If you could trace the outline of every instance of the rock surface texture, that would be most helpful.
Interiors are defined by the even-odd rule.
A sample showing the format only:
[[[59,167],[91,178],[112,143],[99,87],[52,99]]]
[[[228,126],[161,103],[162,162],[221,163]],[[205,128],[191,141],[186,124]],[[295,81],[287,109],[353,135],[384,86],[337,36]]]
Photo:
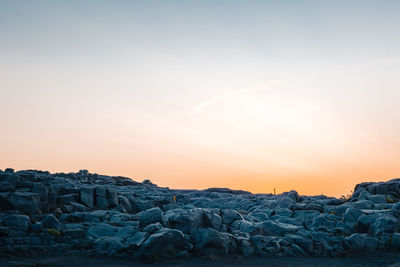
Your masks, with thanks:
[[[343,256],[368,251],[400,251],[400,179],[377,183],[364,183],[357,185],[350,200],[323,196],[300,196],[295,190],[278,195],[268,194],[252,194],[248,192],[219,188],[212,188],[205,190],[173,190],[156,186],[148,180],[140,183],[124,177],[113,177],[95,174],[82,170],[77,173],[51,173],[44,171],[27,170],[15,172],[11,168],[0,172],[0,255],[58,255],[113,256],[151,261],[196,256],[210,256],[239,255],[244,257],[261,256]]]

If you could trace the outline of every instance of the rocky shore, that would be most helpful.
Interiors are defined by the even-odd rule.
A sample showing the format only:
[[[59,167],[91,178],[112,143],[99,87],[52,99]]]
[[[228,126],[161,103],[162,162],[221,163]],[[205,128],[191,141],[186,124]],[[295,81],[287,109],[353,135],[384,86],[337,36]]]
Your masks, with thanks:
[[[252,194],[248,192],[221,188],[212,188],[205,190],[175,190],[159,187],[147,180],[140,183],[125,177],[113,177],[95,174],[82,170],[77,173],[52,173],[34,170],[16,171],[7,169],[0,172],[0,256],[70,255],[75,256],[106,256],[148,261],[205,256],[210,258],[221,256],[260,257],[283,256],[324,256],[337,257],[369,252],[397,252],[400,248],[400,179],[377,183],[363,183],[356,186],[353,195],[346,200],[323,196],[301,196],[295,190],[278,195],[268,194]]]

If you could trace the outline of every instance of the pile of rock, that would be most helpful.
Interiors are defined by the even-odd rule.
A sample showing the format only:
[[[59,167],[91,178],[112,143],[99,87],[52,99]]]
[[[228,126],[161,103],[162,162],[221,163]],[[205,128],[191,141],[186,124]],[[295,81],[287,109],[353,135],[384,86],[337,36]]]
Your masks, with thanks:
[[[252,194],[248,192],[217,188],[202,190],[172,190],[156,186],[149,181],[139,183],[124,177],[114,177],[92,174],[85,170],[74,173],[51,173],[43,171],[30,170],[14,172],[11,168],[0,172],[0,255],[49,255],[62,254],[114,256],[150,260],[184,257],[195,255],[215,256],[232,254],[246,256],[275,256],[318,255],[339,256],[366,251],[396,251],[400,249],[400,179],[379,183],[363,183],[356,186],[353,196],[347,200],[323,196],[301,196],[293,190],[280,195],[264,194]]]

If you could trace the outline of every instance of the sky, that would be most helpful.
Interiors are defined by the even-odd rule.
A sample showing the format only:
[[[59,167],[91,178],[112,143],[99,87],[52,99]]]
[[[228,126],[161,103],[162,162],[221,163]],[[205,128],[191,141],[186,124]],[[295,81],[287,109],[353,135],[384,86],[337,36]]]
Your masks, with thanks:
[[[338,196],[349,193],[357,183],[368,181],[384,181],[400,176],[400,1],[340,1],[222,1],[153,1],[26,1],[0,0],[0,169],[39,169],[54,172],[74,172],[84,168],[93,173],[127,176],[139,181],[149,179],[158,185],[173,188],[193,188],[226,187],[260,193],[282,192],[294,189],[301,194]]]

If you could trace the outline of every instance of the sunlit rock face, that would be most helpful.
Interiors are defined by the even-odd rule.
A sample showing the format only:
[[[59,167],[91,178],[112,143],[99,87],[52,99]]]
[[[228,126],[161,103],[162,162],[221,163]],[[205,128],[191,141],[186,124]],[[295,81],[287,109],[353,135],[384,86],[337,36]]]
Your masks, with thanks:
[[[377,183],[363,183],[356,186],[353,196],[347,200],[323,196],[300,196],[294,190],[280,195],[251,193],[223,188],[213,188],[206,190],[175,190],[159,187],[148,181],[140,183],[124,177],[113,177],[89,173],[86,169],[76,173],[51,173],[43,171],[28,170],[15,172],[10,168],[0,172],[0,255],[40,255],[71,254],[75,255],[124,257],[148,261],[196,256],[212,256],[237,255],[245,257],[260,256],[343,256],[366,251],[398,251],[400,247],[400,179]]]

